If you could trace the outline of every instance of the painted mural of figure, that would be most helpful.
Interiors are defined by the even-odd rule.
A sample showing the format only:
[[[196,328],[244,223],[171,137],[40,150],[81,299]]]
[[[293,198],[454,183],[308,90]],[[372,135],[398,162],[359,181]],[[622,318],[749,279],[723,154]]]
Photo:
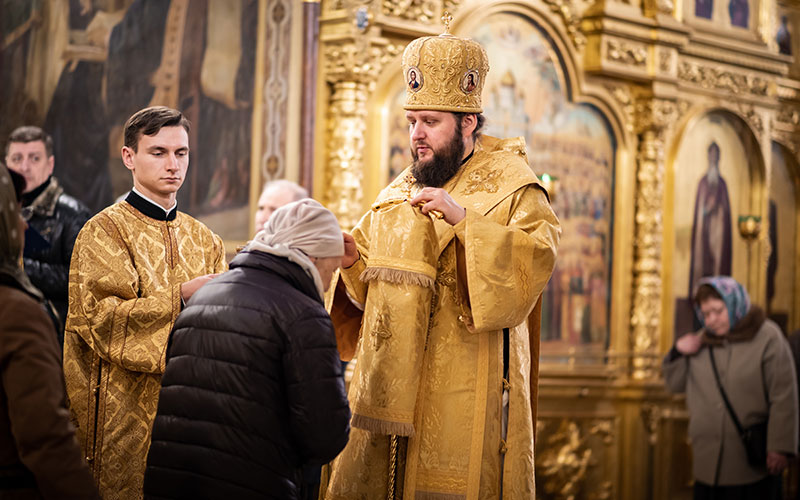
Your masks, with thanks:
[[[747,28],[749,23],[749,7],[748,0],[730,0],[729,7],[729,13],[732,26]]]
[[[778,45],[780,54],[788,55],[792,55],[791,40],[791,36],[788,25],[788,19],[786,15],[782,15],[781,18],[781,25],[778,30],[776,36],[776,41]]]
[[[770,198],[768,206],[768,233],[771,249],[767,265],[767,297],[766,306],[768,316],[772,311],[771,303],[776,294],[776,274],[778,266],[778,248],[777,219],[777,205],[775,201]]]
[[[106,67],[105,61],[98,60],[82,50],[77,50],[70,56],[69,63],[61,73],[45,118],[44,127],[53,137],[54,155],[58,160],[56,173],[66,192],[82,200],[95,214],[113,202],[112,177],[108,167],[109,159],[108,122],[105,103],[102,98]],[[124,7],[111,13],[95,5],[85,6],[72,2],[67,17],[69,30],[73,33],[85,33],[89,44],[82,47],[107,48],[108,33],[124,16]]]
[[[711,19],[713,10],[713,0],[695,0],[695,16],[707,19]]]
[[[731,210],[727,186],[719,171],[720,149],[716,142],[711,142],[708,148],[708,169],[698,185],[693,221],[691,243],[691,261],[688,297],[692,297],[696,283],[701,277],[716,275],[730,275],[732,261]]]
[[[0,87],[0,116],[4,117],[0,125],[0,137],[6,138],[16,128],[23,124],[41,125],[59,76],[64,64],[63,49],[69,42],[69,2],[56,2],[0,0],[0,73],[2,80]]]
[[[190,143],[195,145],[192,154],[192,174],[179,194],[179,204],[190,213],[201,214],[235,205],[246,205],[249,193],[250,152],[257,11],[257,2],[250,0],[227,2],[220,0],[173,0],[161,2],[134,0],[124,17],[111,33],[108,45],[107,80],[108,123],[120,123],[139,108],[150,105],[166,105],[182,111],[192,124]],[[230,31],[229,26],[237,26],[238,30]]]

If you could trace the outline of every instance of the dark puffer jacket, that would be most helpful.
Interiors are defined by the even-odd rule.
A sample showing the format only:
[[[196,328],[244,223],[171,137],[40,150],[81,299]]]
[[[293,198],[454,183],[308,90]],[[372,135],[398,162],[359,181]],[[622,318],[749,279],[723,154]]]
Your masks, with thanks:
[[[350,413],[332,323],[321,302],[312,279],[300,267],[282,258],[255,251],[241,253],[230,263],[230,271],[207,284],[194,295],[176,321],[170,342],[144,482],[144,498],[233,499],[265,498],[294,499],[301,496],[301,466],[329,462],[344,448],[349,436]]]
[[[29,225],[41,234],[50,245],[47,249],[30,250],[26,248],[24,260],[25,271],[31,281],[53,304],[59,314],[62,328],[58,333],[60,343],[63,347],[63,325],[65,321],[68,307],[68,281],[71,256],[77,235],[91,216],[90,211],[79,201],[65,193],[54,177],[50,177],[41,187],[33,192],[23,196],[23,215]]]

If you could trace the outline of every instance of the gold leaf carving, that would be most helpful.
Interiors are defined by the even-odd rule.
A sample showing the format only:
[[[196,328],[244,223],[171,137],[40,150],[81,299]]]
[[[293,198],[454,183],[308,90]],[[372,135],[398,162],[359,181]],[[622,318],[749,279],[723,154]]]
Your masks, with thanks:
[[[787,86],[779,85],[776,90],[777,95],[780,99],[791,100],[795,101],[800,100],[800,92],[797,90]]]
[[[586,37],[580,29],[581,17],[578,13],[575,3],[568,0],[543,0],[550,8],[550,10],[560,15],[564,23],[566,29],[576,48],[581,49],[586,45]]]
[[[674,51],[666,48],[659,49],[659,70],[664,73],[669,73],[672,68]]]
[[[614,497],[612,497],[613,489],[613,485],[611,481],[604,481],[594,487],[593,488],[594,492],[587,496],[588,500],[609,500]]]
[[[366,102],[369,94],[367,84],[362,82],[343,81],[334,84],[329,106],[327,129],[328,144],[326,201],[328,206],[339,219],[343,227],[348,228],[355,226],[362,209],[363,189],[363,152],[365,145],[366,117],[367,112]]]
[[[651,445],[656,445],[658,441],[658,428],[662,416],[660,407],[651,403],[643,403],[640,410],[644,425],[649,437],[649,441]]]
[[[659,12],[663,14],[672,15],[674,10],[674,3],[670,0],[657,0],[656,3]]]
[[[758,132],[758,136],[764,132],[764,123],[762,117],[752,106],[744,112],[744,116],[750,124],[754,130]]]
[[[385,64],[400,53],[404,47],[394,44],[380,45],[365,39],[349,43],[328,45],[324,48],[325,60],[325,74],[328,82],[333,83],[344,81],[356,81],[371,84],[376,80]]]
[[[646,65],[647,59],[647,48],[641,45],[615,39],[606,39],[606,53],[609,60],[620,63],[640,67]]]
[[[323,4],[325,11],[331,11],[345,9],[354,9],[362,6],[371,4],[375,0],[332,0],[328,1],[324,1]]]
[[[324,47],[326,81],[332,85],[328,114],[328,128],[327,187],[325,198],[329,207],[337,216],[344,227],[348,228],[355,225],[362,209],[364,157],[367,110],[366,104],[374,88],[376,79],[387,62],[398,55],[403,47],[399,45],[381,43],[360,35],[343,44],[332,44]]]
[[[659,132],[675,123],[679,115],[679,104],[671,100],[659,99],[647,99],[636,102],[636,119],[637,129],[640,131],[651,129],[657,129]]]
[[[536,466],[536,478],[537,490],[541,491],[545,497],[562,498],[566,499],[585,498],[608,499],[612,498],[613,486],[610,482],[604,482],[600,489],[591,494],[586,489],[589,469],[597,466],[602,457],[598,457],[603,449],[595,438],[599,437],[603,445],[607,447],[614,444],[614,418],[593,418],[585,421],[566,419],[541,419],[537,421]]]
[[[659,376],[657,336],[660,329],[660,318],[662,279],[661,274],[662,260],[663,226],[661,201],[664,195],[664,132],[676,121],[679,114],[679,104],[672,101],[661,99],[645,98],[636,102],[639,149],[637,153],[637,165],[634,228],[633,302],[631,314],[631,348],[633,356],[632,375],[634,379],[651,379]]]
[[[779,123],[795,126],[800,125],[800,111],[796,108],[790,106],[784,105],[779,110],[776,119]]]
[[[800,155],[800,134],[794,130],[790,132],[784,132],[774,133],[773,139],[787,147],[792,153],[796,156]]]
[[[734,72],[720,67],[709,67],[686,61],[681,61],[678,68],[678,75],[679,79],[698,85],[702,88],[725,91],[735,94],[749,94],[759,96],[775,95],[775,90],[766,79],[753,75]]]
[[[438,23],[443,12],[446,10],[452,14],[457,8],[462,0],[383,0],[381,6],[383,15],[396,17],[402,19],[416,21],[426,24],[431,24]]]
[[[634,116],[635,108],[633,95],[629,86],[617,85],[606,85],[606,89],[610,92],[616,101],[621,105],[621,109],[624,115],[624,127],[629,132],[633,132],[634,128]]]
[[[671,0],[643,0],[643,11],[646,16],[651,17],[656,14],[673,15],[674,9],[674,2]]]

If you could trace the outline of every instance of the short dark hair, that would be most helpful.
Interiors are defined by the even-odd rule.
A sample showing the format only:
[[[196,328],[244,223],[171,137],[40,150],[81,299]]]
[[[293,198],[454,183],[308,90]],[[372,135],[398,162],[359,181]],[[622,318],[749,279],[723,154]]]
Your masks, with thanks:
[[[35,126],[23,126],[15,129],[10,135],[5,148],[5,154],[8,154],[11,143],[28,143],[38,141],[42,141],[45,146],[47,157],[53,156],[53,142],[52,137],[39,127]]]
[[[482,135],[482,130],[484,126],[486,121],[485,116],[480,113],[452,112],[456,120],[457,127],[457,131],[461,131],[461,125],[464,117],[470,114],[474,114],[477,121],[476,126],[472,134],[473,141],[477,141]]]
[[[124,128],[124,145],[137,152],[138,142],[142,135],[154,136],[164,127],[181,126],[188,132],[190,131],[190,124],[180,111],[164,106],[153,106],[141,110],[132,115],[126,122]]]
[[[710,298],[714,298],[716,299],[723,300],[723,298],[719,292],[712,286],[708,284],[702,284],[700,286],[695,294],[694,301],[698,306]]]

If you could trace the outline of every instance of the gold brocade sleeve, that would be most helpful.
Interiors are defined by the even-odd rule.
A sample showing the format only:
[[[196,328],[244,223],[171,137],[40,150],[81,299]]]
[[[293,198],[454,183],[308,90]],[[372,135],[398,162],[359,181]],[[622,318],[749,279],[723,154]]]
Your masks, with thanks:
[[[372,217],[372,210],[369,210],[354,228],[351,234],[353,237],[360,255],[359,259],[350,267],[346,269],[341,269],[340,275],[351,298],[361,304],[366,302],[367,285],[359,279],[365,269],[369,258],[369,243],[368,236],[370,232]]]
[[[515,326],[525,320],[550,277],[554,267],[561,230],[559,222],[543,191],[535,185],[528,185],[506,199],[485,216],[468,208],[465,219],[454,227],[459,242],[463,245],[464,260],[459,259],[459,265],[464,262],[469,304],[464,305],[464,315],[470,314],[471,330],[475,332],[493,331]],[[498,222],[499,218],[507,219]]]
[[[77,332],[94,352],[107,361],[132,371],[160,374],[164,372],[166,347],[170,331],[180,310],[180,284],[171,285],[144,296],[139,296],[139,275],[134,267],[130,253],[114,224],[108,217],[98,217],[89,222],[80,233],[74,248],[70,272],[68,329]]]
[[[223,240],[217,235],[213,233],[213,254],[214,256],[213,273],[221,273],[225,272],[229,269],[226,257]]]

